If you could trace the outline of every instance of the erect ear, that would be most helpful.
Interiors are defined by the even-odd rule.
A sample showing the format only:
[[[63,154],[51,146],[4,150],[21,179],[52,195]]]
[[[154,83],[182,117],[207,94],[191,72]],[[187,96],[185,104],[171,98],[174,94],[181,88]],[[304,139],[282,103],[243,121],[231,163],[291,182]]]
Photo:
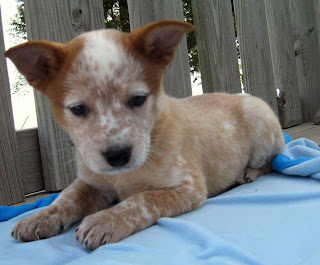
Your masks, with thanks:
[[[30,41],[9,49],[4,55],[9,58],[10,58],[17,68],[26,78],[29,83],[35,88],[39,90],[44,90],[47,83],[50,79],[54,77],[61,67],[65,59],[66,51],[63,44],[51,42],[43,41]]]
[[[194,30],[194,26],[188,23],[174,20],[165,20],[149,24],[141,28],[137,29],[130,34],[130,37],[133,44],[141,53],[147,56],[156,58],[163,59],[170,62],[172,59],[178,45],[182,39],[185,33]]]

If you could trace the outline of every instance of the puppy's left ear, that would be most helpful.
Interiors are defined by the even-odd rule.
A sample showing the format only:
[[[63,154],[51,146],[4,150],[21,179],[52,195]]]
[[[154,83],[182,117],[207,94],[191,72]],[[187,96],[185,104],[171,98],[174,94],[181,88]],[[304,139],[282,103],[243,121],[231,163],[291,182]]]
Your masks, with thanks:
[[[148,57],[164,60],[168,63],[173,59],[176,50],[185,33],[194,30],[194,26],[188,23],[179,21],[171,20],[165,20],[149,24],[141,28],[137,29],[130,34],[130,38],[133,44],[137,50],[144,55]]]
[[[9,49],[4,55],[9,58],[10,58],[17,68],[26,78],[29,83],[35,88],[41,91],[41,92],[45,92],[46,87],[49,81],[53,79],[61,68],[63,64],[66,57],[66,51],[63,44],[45,41],[30,41]]]

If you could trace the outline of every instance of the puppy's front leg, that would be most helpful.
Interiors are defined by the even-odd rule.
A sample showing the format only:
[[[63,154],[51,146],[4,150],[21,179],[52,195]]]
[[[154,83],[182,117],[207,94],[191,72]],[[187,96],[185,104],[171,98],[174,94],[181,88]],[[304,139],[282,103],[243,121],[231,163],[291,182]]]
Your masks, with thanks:
[[[192,210],[200,206],[206,198],[206,192],[204,191],[185,189],[180,187],[176,189],[167,189],[142,192],[134,195],[121,202],[112,208],[101,211],[85,218],[80,225],[77,234],[77,240],[90,249],[95,249],[104,244],[117,242],[156,223],[157,220],[162,217],[173,217]]]
[[[108,194],[110,196],[102,196],[97,190],[80,180],[76,180],[73,184],[66,188],[52,204],[43,210],[29,217],[19,221],[14,228],[11,235],[16,239],[22,241],[32,241],[51,237],[65,230],[73,223],[80,220],[89,214],[96,212],[109,206],[112,200],[112,193]]]

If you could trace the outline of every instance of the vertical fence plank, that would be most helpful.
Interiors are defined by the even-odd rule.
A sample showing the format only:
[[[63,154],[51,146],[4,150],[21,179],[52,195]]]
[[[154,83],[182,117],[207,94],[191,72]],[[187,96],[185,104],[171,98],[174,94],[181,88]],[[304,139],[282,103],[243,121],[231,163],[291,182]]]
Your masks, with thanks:
[[[320,49],[320,0],[314,0],[314,6],[316,19],[317,27],[318,42],[319,46],[319,51]]]
[[[35,128],[30,129],[20,130],[16,132],[18,149],[20,161],[20,167],[22,171],[23,175],[22,182],[25,195],[35,192],[37,192],[45,190],[44,183],[42,164],[41,159],[39,141],[38,130],[39,129]]]
[[[301,107],[299,93],[297,70],[295,59],[295,55],[293,43],[292,29],[289,8],[289,0],[265,0],[265,5],[266,9],[270,43],[272,59],[274,80],[275,80],[275,86],[281,91],[279,96],[278,107],[280,121],[283,128],[287,128],[301,123],[302,121]]]
[[[237,26],[240,46],[240,53],[243,71],[245,91],[251,94],[259,97],[265,100],[277,114],[278,112],[275,86],[274,82],[270,48],[264,1],[240,0],[234,0]]]
[[[234,23],[233,19],[231,1],[209,0],[192,0],[192,6],[196,30],[197,45],[199,56],[199,60],[201,72],[202,87],[204,92],[220,92],[237,93],[241,92],[239,68],[236,47],[234,27]]]
[[[16,135],[13,118],[13,114],[11,102],[10,89],[6,62],[4,56],[2,56],[5,50],[4,47],[4,43],[2,27],[1,8],[0,6],[0,84],[0,205],[8,205],[24,201],[24,195],[22,185],[22,177],[19,162]]]
[[[317,31],[314,4],[314,0],[290,0],[290,8],[294,39],[294,44],[296,56],[296,61],[298,74],[300,97],[302,112],[302,118],[303,122],[313,121],[314,117],[320,106],[320,72],[319,68],[320,64],[320,55],[318,37],[319,32]]]
[[[184,20],[183,12],[183,8],[181,0],[128,0],[129,15],[130,21],[130,26],[131,30],[145,25],[148,23],[159,20],[168,19],[176,19],[182,21]],[[176,55],[167,72],[164,81],[164,86],[165,90],[169,95],[180,98],[192,95],[191,88],[190,71],[189,67],[187,46],[186,39],[184,38],[177,51]]]
[[[25,11],[28,40],[43,39],[53,41],[64,42],[68,41],[80,33],[86,31],[100,28],[104,28],[104,20],[102,0],[83,1],[79,0],[50,0],[46,1],[40,0],[25,0]],[[73,181],[76,176],[76,164],[72,161],[74,157],[74,151],[70,140],[68,136],[54,120],[51,112],[49,100],[37,91],[35,94],[39,132],[39,139],[43,164],[45,183],[45,187],[47,191],[60,190],[64,188]]]

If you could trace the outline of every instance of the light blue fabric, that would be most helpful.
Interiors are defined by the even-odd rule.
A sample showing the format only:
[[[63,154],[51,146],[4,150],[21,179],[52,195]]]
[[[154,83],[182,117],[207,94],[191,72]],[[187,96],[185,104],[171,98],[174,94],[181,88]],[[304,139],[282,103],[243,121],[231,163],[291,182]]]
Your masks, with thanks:
[[[283,134],[285,141],[286,144],[292,141],[292,139],[290,135],[284,132],[283,133]]]
[[[19,215],[25,212],[38,208],[50,205],[58,196],[58,194],[52,194],[48,196],[48,197],[36,200],[34,203],[30,204],[25,204],[18,206],[0,206],[0,222],[5,221],[6,221]]]
[[[240,186],[217,197],[207,200],[204,206],[197,210],[174,218],[161,218],[157,224],[126,239],[116,244],[106,245],[94,251],[87,250],[76,242],[74,234],[77,225],[72,226],[69,230],[55,237],[39,241],[24,243],[17,242],[9,236],[17,221],[41,209],[33,210],[8,221],[0,223],[0,265],[32,264],[51,265],[59,264],[80,265],[84,264],[132,265],[199,265],[208,264],[220,265],[255,264],[278,265],[318,265],[320,260],[320,181],[310,178],[286,176],[278,173],[273,173],[262,177],[252,183]]]
[[[308,139],[300,138],[289,142],[286,145],[286,147],[282,154],[277,155],[272,161],[272,165],[273,169],[284,174],[288,175],[305,176],[309,176],[316,179],[320,179],[320,147],[314,142]]]

